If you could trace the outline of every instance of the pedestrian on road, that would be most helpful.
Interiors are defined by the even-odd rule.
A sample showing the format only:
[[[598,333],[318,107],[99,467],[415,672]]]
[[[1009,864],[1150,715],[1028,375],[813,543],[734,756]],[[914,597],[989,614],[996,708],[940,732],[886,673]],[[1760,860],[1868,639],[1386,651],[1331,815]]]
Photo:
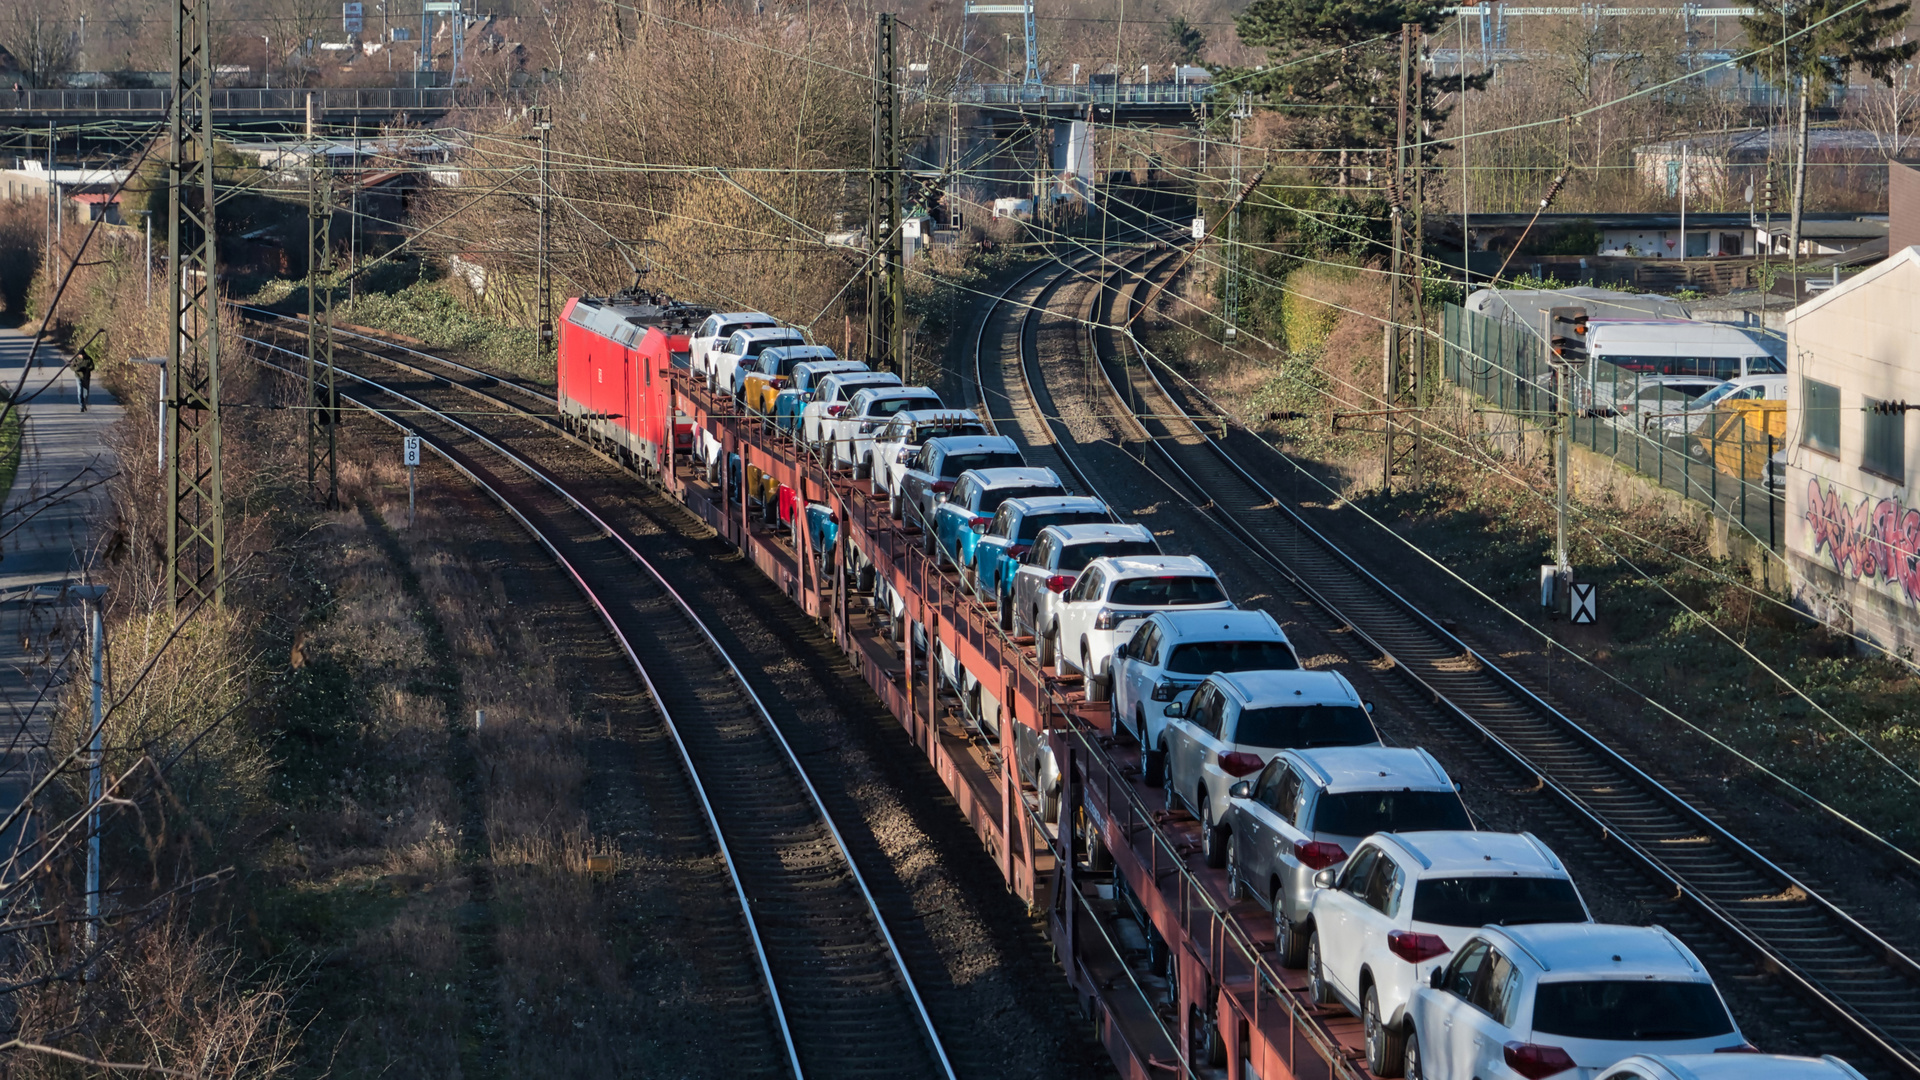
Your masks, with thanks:
[[[90,383],[95,364],[90,348],[82,350],[72,363],[72,368],[78,379],[79,387],[79,401],[82,413],[87,411],[90,397]]]

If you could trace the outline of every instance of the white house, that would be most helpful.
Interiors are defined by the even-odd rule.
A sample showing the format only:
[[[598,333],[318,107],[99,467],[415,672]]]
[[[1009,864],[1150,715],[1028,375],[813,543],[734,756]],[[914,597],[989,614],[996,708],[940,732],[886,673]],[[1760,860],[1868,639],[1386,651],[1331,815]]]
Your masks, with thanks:
[[[1798,306],[1787,316],[1789,385],[1785,481],[1787,561],[1796,601],[1825,621],[1851,629],[1894,650],[1910,650],[1920,639],[1920,512],[1910,490],[1920,470],[1920,421],[1909,416],[1909,404],[1920,409],[1920,247],[1907,247],[1870,269]]]

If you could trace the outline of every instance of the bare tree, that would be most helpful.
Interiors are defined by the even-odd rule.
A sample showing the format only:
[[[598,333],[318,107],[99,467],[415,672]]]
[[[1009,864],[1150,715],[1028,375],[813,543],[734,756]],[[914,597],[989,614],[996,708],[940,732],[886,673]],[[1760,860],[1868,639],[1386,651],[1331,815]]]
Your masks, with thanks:
[[[9,6],[7,13],[0,16],[0,46],[12,55],[19,66],[25,83],[35,87],[53,86],[60,77],[73,71],[79,54],[78,43],[79,25],[64,4],[23,3]]]

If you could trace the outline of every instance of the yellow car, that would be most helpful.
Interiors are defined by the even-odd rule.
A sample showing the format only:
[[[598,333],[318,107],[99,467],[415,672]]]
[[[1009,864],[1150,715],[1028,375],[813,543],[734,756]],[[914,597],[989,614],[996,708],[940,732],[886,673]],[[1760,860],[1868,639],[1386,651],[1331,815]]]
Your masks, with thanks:
[[[834,352],[828,346],[774,346],[765,350],[753,361],[753,366],[744,373],[742,399],[748,412],[771,416],[778,393],[789,383],[794,365],[805,362],[837,360]]]

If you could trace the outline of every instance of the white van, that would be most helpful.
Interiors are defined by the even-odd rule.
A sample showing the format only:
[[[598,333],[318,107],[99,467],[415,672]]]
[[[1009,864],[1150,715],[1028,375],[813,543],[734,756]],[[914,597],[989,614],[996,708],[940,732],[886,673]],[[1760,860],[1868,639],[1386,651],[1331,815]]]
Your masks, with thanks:
[[[1628,372],[1642,376],[1694,376],[1725,380],[1765,374],[1786,374],[1784,343],[1768,335],[1727,324],[1665,319],[1661,320],[1593,320],[1589,324],[1585,342],[1591,377],[1600,385],[1612,380],[1602,363],[1621,368],[1623,380]]]

